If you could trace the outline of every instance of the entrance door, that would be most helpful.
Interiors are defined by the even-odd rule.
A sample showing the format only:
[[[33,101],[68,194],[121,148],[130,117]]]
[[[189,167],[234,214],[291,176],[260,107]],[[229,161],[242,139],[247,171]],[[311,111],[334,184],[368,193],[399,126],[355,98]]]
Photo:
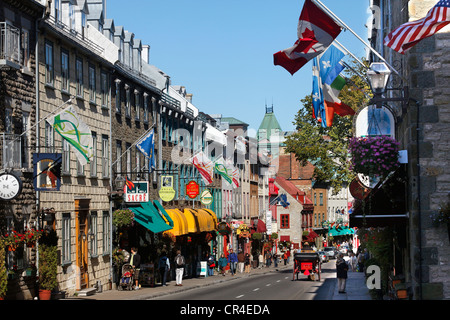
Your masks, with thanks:
[[[78,281],[79,285],[78,289],[81,290],[89,287],[88,269],[88,222],[89,204],[89,200],[75,200],[76,227],[76,261],[79,272],[79,277]]]

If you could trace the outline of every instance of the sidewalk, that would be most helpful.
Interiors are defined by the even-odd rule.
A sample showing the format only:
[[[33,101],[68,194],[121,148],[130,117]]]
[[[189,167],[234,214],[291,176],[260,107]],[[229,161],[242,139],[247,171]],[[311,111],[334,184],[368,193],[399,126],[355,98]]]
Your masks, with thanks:
[[[368,289],[366,285],[365,273],[361,272],[355,272],[349,271],[347,280],[346,285],[346,293],[343,294],[338,292],[337,280],[336,278],[334,289],[331,300],[372,300],[371,296]]]
[[[175,280],[168,282],[166,288],[158,284],[153,287],[142,287],[138,290],[127,291],[127,290],[120,291],[116,289],[105,291],[88,296],[77,296],[65,298],[64,300],[146,300],[166,295],[212,285],[228,281],[232,281],[257,275],[269,273],[287,269],[292,269],[293,265],[292,261],[287,265],[280,263],[276,269],[273,265],[268,268],[264,267],[260,269],[252,269],[250,273],[238,273],[233,277],[229,272],[224,276],[216,274],[214,276],[183,279],[182,286],[175,286]],[[349,271],[346,287],[346,294],[338,294],[337,281],[336,277],[332,278],[334,282],[332,291],[331,289],[330,300],[372,300],[367,287],[366,288],[364,272],[353,272]]]

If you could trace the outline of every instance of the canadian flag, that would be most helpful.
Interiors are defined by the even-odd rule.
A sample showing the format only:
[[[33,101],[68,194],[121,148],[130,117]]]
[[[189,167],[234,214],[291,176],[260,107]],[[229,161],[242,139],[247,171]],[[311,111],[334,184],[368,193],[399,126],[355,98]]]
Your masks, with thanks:
[[[341,27],[328,15],[324,11],[318,7],[310,0],[306,0],[299,19],[297,34],[298,39],[292,47],[285,49],[274,54],[274,65],[280,65],[293,75],[297,71],[310,60],[325,51],[327,48],[341,32]]]

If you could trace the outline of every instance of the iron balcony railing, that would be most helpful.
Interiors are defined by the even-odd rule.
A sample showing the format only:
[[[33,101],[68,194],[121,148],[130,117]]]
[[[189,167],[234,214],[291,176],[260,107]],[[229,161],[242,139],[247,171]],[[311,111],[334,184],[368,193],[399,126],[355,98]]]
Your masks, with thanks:
[[[6,22],[0,22],[0,63],[1,67],[6,66],[15,66],[16,68],[20,67],[21,54],[20,37],[20,30]]]
[[[161,97],[161,100],[165,103],[170,105],[177,109],[181,109],[181,105],[179,101],[167,94],[163,93]]]
[[[22,136],[15,134],[1,133],[1,137],[2,137],[1,141],[2,145],[1,149],[2,151],[2,165],[3,169],[8,168],[18,169],[22,168]]]

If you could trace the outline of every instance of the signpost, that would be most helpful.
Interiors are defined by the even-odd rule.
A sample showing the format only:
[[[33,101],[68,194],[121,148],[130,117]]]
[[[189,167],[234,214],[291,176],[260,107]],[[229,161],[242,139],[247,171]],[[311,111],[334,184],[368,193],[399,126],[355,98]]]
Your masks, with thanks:
[[[147,202],[149,201],[149,197],[148,182],[133,181],[130,186],[126,184],[124,187],[125,191],[125,202]]]
[[[166,202],[168,202],[174,199],[176,193],[173,187],[173,176],[165,175],[161,177],[161,187],[159,191],[159,195],[162,200]]]

